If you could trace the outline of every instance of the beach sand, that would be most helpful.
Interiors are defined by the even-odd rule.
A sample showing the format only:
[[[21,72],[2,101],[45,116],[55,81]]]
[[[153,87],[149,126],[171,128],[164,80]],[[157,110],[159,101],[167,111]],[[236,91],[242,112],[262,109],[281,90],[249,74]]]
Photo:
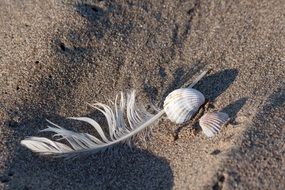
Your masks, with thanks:
[[[200,0],[178,1],[167,0],[139,1],[120,0],[116,1],[71,1],[1,0],[0,5],[0,183],[0,189],[188,189],[285,189],[285,115],[285,4],[283,0],[224,1],[220,0],[208,1]],[[172,124],[165,116],[152,128],[153,135],[147,144],[140,144],[131,149],[124,146],[115,147],[115,151],[70,160],[43,158],[32,153],[20,145],[20,141],[28,136],[37,135],[39,130],[47,126],[46,118],[68,128],[93,133],[89,126],[78,126],[79,122],[71,122],[63,118],[70,116],[89,116],[96,117],[96,113],[85,103],[99,101],[107,104],[109,98],[113,100],[118,92],[135,88],[139,100],[147,105],[152,102],[159,106],[167,94],[187,82],[192,80],[203,71],[210,68],[214,70],[194,87],[214,103],[216,109],[226,111],[233,121],[215,137],[209,139],[200,131],[190,126],[177,141],[173,141],[172,133],[179,125]]]

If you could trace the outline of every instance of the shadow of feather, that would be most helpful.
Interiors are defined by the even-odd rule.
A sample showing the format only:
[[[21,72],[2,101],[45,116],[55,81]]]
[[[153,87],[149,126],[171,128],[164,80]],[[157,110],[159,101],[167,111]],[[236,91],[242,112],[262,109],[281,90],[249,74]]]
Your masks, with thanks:
[[[206,98],[211,99],[209,100],[214,100],[226,90],[235,80],[238,74],[238,70],[236,69],[226,69],[222,71],[220,71],[218,72],[205,77],[199,82],[198,83],[194,88],[202,92]]]

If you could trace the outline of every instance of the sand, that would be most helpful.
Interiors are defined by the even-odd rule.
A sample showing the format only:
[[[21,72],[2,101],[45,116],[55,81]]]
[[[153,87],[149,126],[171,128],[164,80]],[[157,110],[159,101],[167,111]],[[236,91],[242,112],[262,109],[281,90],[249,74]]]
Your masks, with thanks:
[[[201,0],[177,1],[135,1],[67,1],[1,0],[0,5],[0,150],[0,189],[178,189],[285,189],[285,148],[284,144],[285,136],[285,47],[285,4],[283,0],[199,1]],[[63,118],[70,116],[97,116],[85,103],[99,101],[106,103],[120,91],[132,88],[137,91],[139,100],[146,104],[152,102],[159,106],[168,93],[196,77],[199,73],[211,67],[213,71],[195,87],[214,103],[215,107],[228,113],[233,121],[214,138],[208,139],[201,132],[190,127],[175,143],[171,134],[180,125],[174,125],[164,116],[153,129],[153,136],[147,144],[135,146],[132,150],[123,146],[115,147],[117,151],[70,160],[42,158],[30,152],[18,143],[27,136],[35,135],[47,125],[45,119],[49,119],[69,128],[88,131],[87,125],[80,129],[77,125]]]

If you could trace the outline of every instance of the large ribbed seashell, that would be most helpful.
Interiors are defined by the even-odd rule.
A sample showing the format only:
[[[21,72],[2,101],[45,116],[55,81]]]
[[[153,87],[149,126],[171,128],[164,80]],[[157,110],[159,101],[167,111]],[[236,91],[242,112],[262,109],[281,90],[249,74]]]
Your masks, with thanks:
[[[202,116],[199,120],[199,124],[201,127],[204,133],[207,137],[212,137],[219,132],[220,128],[229,120],[229,118],[228,114],[221,112],[210,112],[212,113],[207,113]]]
[[[205,102],[205,98],[203,94],[197,90],[196,90],[192,88],[181,88],[176,90],[175,90],[169,94],[166,98],[164,102],[164,110],[167,115],[168,119],[169,119],[173,122],[180,124],[185,122],[189,120],[198,110],[201,105]]]

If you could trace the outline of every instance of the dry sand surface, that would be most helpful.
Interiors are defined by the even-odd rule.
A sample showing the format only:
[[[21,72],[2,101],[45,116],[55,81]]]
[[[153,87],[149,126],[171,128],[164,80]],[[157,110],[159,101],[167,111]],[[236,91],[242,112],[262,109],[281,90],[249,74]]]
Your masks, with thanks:
[[[37,189],[232,189],[285,189],[285,10],[284,0],[255,0],[225,1],[183,0],[179,1],[167,0],[138,1],[124,0],[113,1],[105,0],[88,1],[62,0],[39,1],[33,0],[0,0],[0,188],[28,190]],[[208,98],[213,101],[217,109],[222,109],[230,115],[234,121],[213,138],[206,138],[201,131],[189,127],[178,140],[174,142],[171,133],[178,127],[164,117],[153,129],[153,137],[146,145],[140,144],[132,149],[120,146],[116,147],[117,153],[112,152],[69,160],[41,158],[20,146],[19,142],[27,136],[36,135],[39,130],[46,127],[46,118],[70,128],[92,132],[87,126],[79,129],[76,123],[67,121],[64,117],[71,116],[96,116],[93,110],[87,106],[86,102],[100,101],[106,103],[108,99],[113,99],[117,92],[133,88],[137,90],[139,99],[146,104],[153,102],[159,106],[167,94],[193,78],[208,67],[214,70],[196,86]]]

